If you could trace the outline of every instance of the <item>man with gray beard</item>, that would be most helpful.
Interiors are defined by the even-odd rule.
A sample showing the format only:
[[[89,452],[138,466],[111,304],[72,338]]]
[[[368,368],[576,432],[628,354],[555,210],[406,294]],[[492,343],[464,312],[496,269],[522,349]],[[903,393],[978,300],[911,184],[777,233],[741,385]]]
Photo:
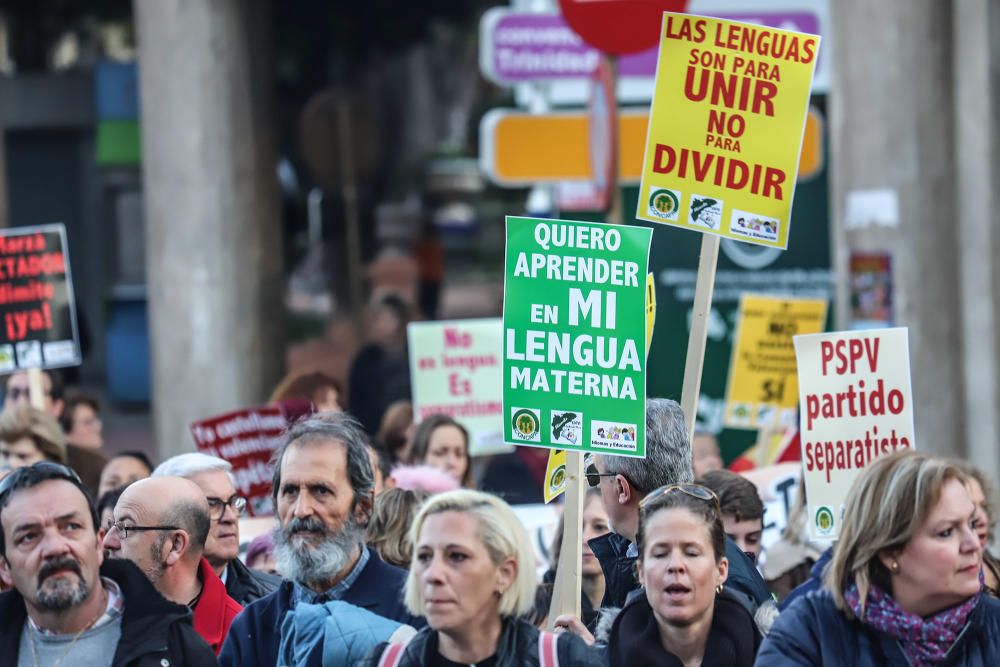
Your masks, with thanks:
[[[195,633],[187,607],[166,601],[133,563],[123,561],[103,562],[103,551],[96,531],[97,513],[89,493],[73,470],[56,462],[42,462],[14,471],[0,483],[0,580],[15,589],[0,595],[0,654],[4,665],[56,667],[74,665],[93,667],[144,667],[148,665],[207,667],[217,664],[210,647]]]
[[[401,600],[406,572],[383,562],[376,553],[365,545],[365,531],[373,506],[373,474],[364,434],[356,420],[342,413],[329,413],[294,423],[274,457],[273,494],[278,524],[274,536],[276,566],[285,579],[276,591],[249,605],[234,621],[220,655],[220,664],[235,667],[272,667],[278,663],[280,632],[285,615],[301,603],[322,603],[339,599],[386,618],[417,627],[424,625],[407,612]]]

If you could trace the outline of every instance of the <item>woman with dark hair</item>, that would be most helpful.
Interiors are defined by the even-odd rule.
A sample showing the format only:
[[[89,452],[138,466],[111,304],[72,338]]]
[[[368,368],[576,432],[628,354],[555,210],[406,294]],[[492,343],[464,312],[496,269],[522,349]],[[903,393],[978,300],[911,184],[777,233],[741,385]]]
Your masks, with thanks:
[[[649,665],[720,667],[750,667],[759,648],[760,635],[750,614],[743,605],[724,591],[729,565],[725,553],[725,536],[718,499],[710,489],[693,483],[662,486],[641,501],[636,545],[639,553],[637,565],[639,579],[645,593],[629,601],[614,621],[607,646],[610,667],[642,667]]]
[[[445,415],[437,414],[425,418],[417,427],[409,453],[407,462],[412,465],[428,465],[439,469],[449,474],[465,488],[472,488],[471,461],[469,455],[469,438],[467,430],[455,420]]]
[[[1000,602],[981,593],[982,547],[974,529],[976,509],[970,494],[968,476],[954,463],[905,449],[882,458],[865,469],[855,481],[847,497],[839,537],[821,589],[795,601],[778,618],[763,644],[757,665],[772,667],[909,665],[915,667],[943,665],[960,667],[1000,665]]]

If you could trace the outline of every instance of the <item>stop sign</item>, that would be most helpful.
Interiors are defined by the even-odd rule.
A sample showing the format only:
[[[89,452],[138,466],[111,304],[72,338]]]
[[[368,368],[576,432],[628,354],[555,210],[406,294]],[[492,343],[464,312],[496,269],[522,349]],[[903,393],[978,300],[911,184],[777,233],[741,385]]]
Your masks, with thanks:
[[[659,43],[663,11],[685,12],[688,0],[559,0],[562,13],[566,21],[581,38],[590,45],[611,55],[622,55],[646,50]]]

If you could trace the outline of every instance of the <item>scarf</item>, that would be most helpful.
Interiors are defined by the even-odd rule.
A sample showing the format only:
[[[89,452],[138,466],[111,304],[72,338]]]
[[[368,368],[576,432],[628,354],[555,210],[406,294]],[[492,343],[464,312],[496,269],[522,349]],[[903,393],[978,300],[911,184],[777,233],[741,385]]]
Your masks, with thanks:
[[[890,636],[898,641],[910,662],[917,667],[934,666],[943,661],[965,627],[972,612],[979,602],[981,593],[977,593],[961,604],[925,618],[902,609],[894,598],[875,584],[871,585],[863,613],[857,585],[852,583],[845,591],[845,600],[857,618],[873,628]]]

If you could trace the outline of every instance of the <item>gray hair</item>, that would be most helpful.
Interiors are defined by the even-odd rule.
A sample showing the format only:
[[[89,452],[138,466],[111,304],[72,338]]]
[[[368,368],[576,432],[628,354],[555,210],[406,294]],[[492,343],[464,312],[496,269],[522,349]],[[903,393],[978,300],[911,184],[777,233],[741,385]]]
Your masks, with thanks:
[[[638,492],[643,495],[664,485],[693,482],[692,450],[685,426],[684,415],[678,403],[669,399],[651,398],[646,401],[646,459],[632,457],[599,455],[605,472],[623,475]]]
[[[343,445],[346,451],[347,473],[354,494],[353,507],[356,509],[359,499],[372,496],[374,488],[374,476],[368,452],[368,440],[359,422],[345,413],[325,413],[295,422],[286,432],[284,441],[275,452],[272,458],[273,470],[272,495],[276,502],[278,496],[281,482],[281,467],[284,454],[291,446],[335,442]]]
[[[188,478],[204,472],[221,471],[228,473],[232,481],[232,465],[227,461],[221,458],[201,453],[186,453],[169,458],[156,467],[150,476],[155,477],[167,477],[165,476]]]

